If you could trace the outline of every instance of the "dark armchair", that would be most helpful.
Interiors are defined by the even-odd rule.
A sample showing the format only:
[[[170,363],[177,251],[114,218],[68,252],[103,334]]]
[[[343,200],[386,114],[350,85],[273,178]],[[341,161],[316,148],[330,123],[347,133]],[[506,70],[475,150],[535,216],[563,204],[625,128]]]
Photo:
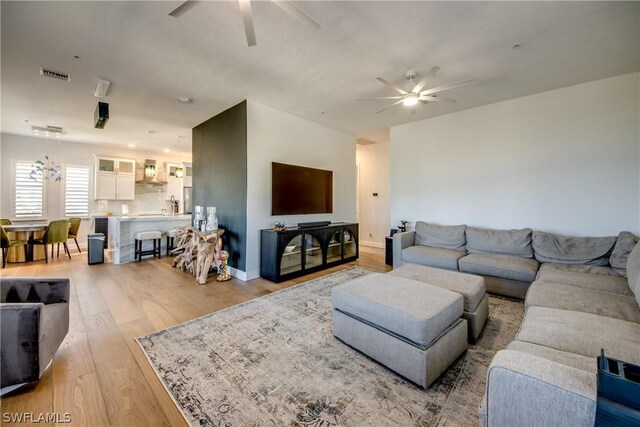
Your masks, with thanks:
[[[50,365],[57,350],[67,334],[69,327],[69,312],[70,284],[69,279],[61,278],[1,278],[0,283],[1,296],[0,315],[1,389],[0,395],[10,392],[28,383],[39,380]]]

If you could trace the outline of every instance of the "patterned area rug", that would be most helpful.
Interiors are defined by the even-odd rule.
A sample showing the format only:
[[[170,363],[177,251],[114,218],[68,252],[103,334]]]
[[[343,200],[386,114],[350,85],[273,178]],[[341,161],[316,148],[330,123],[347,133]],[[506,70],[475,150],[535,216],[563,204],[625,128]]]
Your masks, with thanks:
[[[494,297],[490,297],[490,318],[477,345],[471,347],[427,390],[421,389],[333,337],[330,294],[333,287],[372,272],[358,266],[326,276],[139,338],[138,342],[187,421],[194,426],[447,426],[478,425],[477,410],[484,392],[486,371],[494,354],[512,341],[522,320],[523,303]]]

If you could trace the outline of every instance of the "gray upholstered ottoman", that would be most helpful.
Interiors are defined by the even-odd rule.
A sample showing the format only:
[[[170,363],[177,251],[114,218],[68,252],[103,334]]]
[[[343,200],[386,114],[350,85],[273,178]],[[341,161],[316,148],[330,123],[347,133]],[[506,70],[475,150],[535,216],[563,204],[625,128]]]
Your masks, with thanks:
[[[467,347],[467,329],[466,320],[461,318],[463,311],[463,299],[460,294],[414,280],[375,273],[353,280],[332,290],[333,313],[333,335],[417,384],[426,388],[446,370]]]
[[[387,274],[398,277],[406,278],[423,282],[461,294],[464,299],[464,312],[462,317],[467,320],[468,326],[468,338],[470,343],[475,343],[483,329],[487,319],[489,310],[488,296],[486,290],[484,277],[474,275],[413,264],[406,264],[395,269]]]

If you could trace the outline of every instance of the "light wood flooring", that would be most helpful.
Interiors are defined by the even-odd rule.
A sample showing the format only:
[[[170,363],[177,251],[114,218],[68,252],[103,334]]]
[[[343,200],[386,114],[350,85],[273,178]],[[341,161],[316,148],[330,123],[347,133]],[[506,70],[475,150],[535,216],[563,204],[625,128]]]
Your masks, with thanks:
[[[65,257],[56,258],[48,263],[10,264],[0,273],[4,277],[67,277],[71,278],[70,329],[51,366],[38,384],[23,392],[0,399],[1,413],[71,413],[72,423],[59,425],[114,426],[187,426],[185,421],[154,372],[134,339],[139,336],[163,329],[248,300],[354,265],[381,271],[391,270],[384,263],[384,254],[361,253],[360,259],[356,262],[279,284],[260,279],[244,282],[234,279],[220,284],[211,277],[206,285],[198,286],[190,275],[171,268],[171,258],[118,265],[108,264],[88,266],[85,254],[73,254],[71,261]]]

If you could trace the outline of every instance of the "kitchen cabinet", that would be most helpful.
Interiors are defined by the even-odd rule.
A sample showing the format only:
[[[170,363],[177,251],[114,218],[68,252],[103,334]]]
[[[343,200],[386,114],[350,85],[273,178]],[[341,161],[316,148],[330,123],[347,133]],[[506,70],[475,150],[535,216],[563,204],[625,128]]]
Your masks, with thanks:
[[[165,194],[165,199],[170,200],[172,195],[177,200],[182,199],[183,177],[178,176],[178,169],[182,169],[184,174],[184,169],[181,164],[173,163],[166,163],[166,174],[167,182]]]
[[[96,156],[95,183],[94,199],[99,200],[133,200],[135,196],[135,160],[113,158],[100,156]]]
[[[191,163],[183,163],[184,169],[183,187],[192,187],[192,172],[193,168]]]

